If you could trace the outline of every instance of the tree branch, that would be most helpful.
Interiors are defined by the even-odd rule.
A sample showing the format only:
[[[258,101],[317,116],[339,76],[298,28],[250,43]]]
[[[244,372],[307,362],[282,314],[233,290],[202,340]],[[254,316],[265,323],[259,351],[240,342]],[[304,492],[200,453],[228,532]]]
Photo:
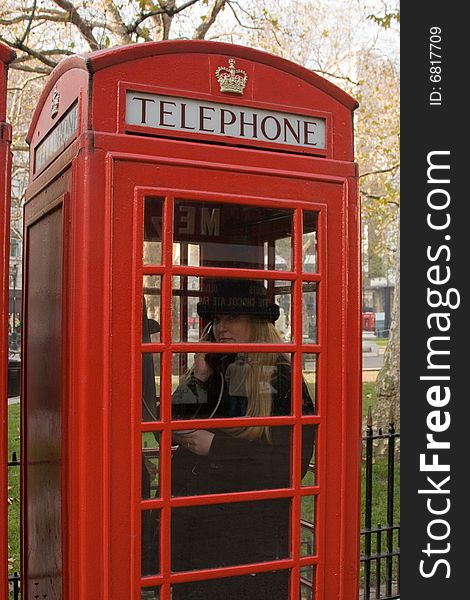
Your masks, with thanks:
[[[228,0],[214,0],[212,5],[207,14],[202,22],[197,28],[193,35],[192,39],[204,39],[209,29],[215,21],[221,9],[227,4]]]
[[[169,34],[172,22],[174,15],[173,11],[175,8],[176,0],[166,0],[164,6],[162,0],[160,0],[160,5],[165,8],[165,12],[161,16],[161,20],[163,29],[162,34],[162,39],[165,40],[169,39]]]
[[[327,71],[322,69],[313,69],[313,72],[322,76],[324,76],[340,80],[343,80],[348,82],[354,86],[358,86],[360,84],[349,77],[345,75],[340,75],[333,73]]]
[[[44,64],[52,69],[56,66],[56,63],[47,59],[41,52],[38,52],[27,46],[18,39],[11,41],[7,40],[0,35],[0,41],[11,47],[24,52],[33,58],[37,59]]]
[[[67,0],[52,0],[67,13],[69,21],[75,25],[83,37],[87,42],[91,50],[98,50],[100,47],[95,37],[94,38],[92,27],[84,21],[73,4]]]
[[[31,28],[32,23],[32,19],[33,21],[36,10],[37,0],[34,0],[32,10],[31,8],[31,13],[28,18],[28,22],[25,30],[22,37],[21,42],[21,44],[25,42]]]
[[[228,2],[227,5],[230,9],[232,12],[235,19],[240,26],[241,27],[245,29],[254,30],[260,30],[264,29],[262,27],[246,25],[247,24],[242,23],[237,13],[237,12],[233,6],[233,4],[235,4],[239,7],[240,11],[245,13],[246,14],[250,17],[249,13],[240,6],[238,2],[232,3],[234,2]]]
[[[386,204],[393,205],[397,207],[400,207],[400,203],[396,201],[392,200],[386,200],[387,196],[383,195],[375,195],[368,193],[363,190],[360,190],[360,194],[365,197],[369,198],[373,200],[383,200]]]
[[[400,167],[400,163],[398,163],[388,168],[377,170],[370,171],[359,175],[359,178],[367,177],[368,176],[373,175],[390,172],[395,170],[399,168]]]
[[[136,33],[140,25],[147,19],[154,16],[166,14],[170,17],[172,17],[184,10],[190,6],[200,1],[201,0],[189,0],[178,7],[165,7],[145,12],[142,11],[139,16],[135,19],[134,23],[128,26],[127,29],[130,33]]]
[[[118,8],[115,4],[113,0],[107,0],[107,5],[110,9],[114,22],[110,24],[109,23],[101,25],[102,28],[111,31],[116,34],[119,40],[124,44],[130,44],[132,41],[130,33],[122,18],[122,16]]]

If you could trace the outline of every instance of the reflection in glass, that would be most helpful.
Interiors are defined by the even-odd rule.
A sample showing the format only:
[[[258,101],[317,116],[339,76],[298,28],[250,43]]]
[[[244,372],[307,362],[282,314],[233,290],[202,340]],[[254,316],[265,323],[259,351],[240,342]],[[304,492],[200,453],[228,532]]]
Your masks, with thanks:
[[[310,211],[303,211],[303,234],[302,238],[303,260],[303,271],[309,273],[315,273],[318,271],[317,262],[317,229],[318,213]]]
[[[281,270],[288,271],[292,270],[292,242],[291,237],[276,239],[274,244],[275,254],[275,261],[274,266],[270,266],[267,268],[272,268],[276,270]]]
[[[143,259],[143,263],[147,265],[160,265],[162,262],[162,214],[163,198],[149,197],[145,199],[144,212],[144,236]]]
[[[153,588],[143,588],[141,591],[141,600],[159,600],[160,596],[160,592],[159,588],[155,587],[151,587]]]
[[[303,343],[313,344],[317,343],[317,284],[312,282],[307,283],[303,283],[302,290],[302,339]]]
[[[142,421],[146,422],[151,421],[156,421],[160,419],[160,365],[161,359],[160,354],[144,353],[142,355]]]
[[[277,280],[273,281],[257,280],[204,278],[175,276],[172,283],[172,338],[174,342],[193,342],[200,341],[203,334],[204,325],[212,320],[215,314],[221,313],[234,315],[247,314],[257,320],[273,321],[277,334],[263,337],[252,335],[246,342],[275,343],[290,343],[292,339],[291,329],[292,291],[292,282]]]
[[[144,432],[142,435],[142,499],[151,499],[159,496],[159,483],[160,461],[160,432]]]
[[[313,449],[308,462],[303,462],[301,466],[301,486],[311,486],[316,484],[316,448],[317,430],[318,426],[313,424],[302,425],[302,445]]]
[[[172,586],[172,600],[194,600],[198,599],[217,600],[221,598],[243,600],[289,600],[289,572],[284,570],[271,572],[253,573],[241,576],[179,584]]]
[[[291,358],[289,354],[266,353],[199,353],[195,361],[196,353],[174,353],[172,361],[172,407],[173,419],[218,418],[253,416],[279,416],[292,414],[291,403]],[[312,401],[306,388],[304,394],[305,410],[313,411]],[[203,372],[207,379],[202,381]]]
[[[177,496],[236,492],[289,487],[291,482],[290,471],[291,426],[263,428],[259,427],[218,428],[210,431],[185,429],[183,426],[173,433],[173,444],[179,444],[172,458],[172,495]],[[200,454],[206,445],[210,447],[207,455]],[[218,511],[206,508],[207,512],[216,515]]]
[[[143,343],[156,343],[160,342],[161,302],[161,276],[145,275],[143,278],[143,308],[142,339]]]
[[[315,415],[317,411],[317,354],[303,354],[302,366],[302,375],[304,383],[307,387],[309,395],[313,402]],[[308,411],[309,407],[307,405],[303,410],[303,414],[313,414]]]
[[[200,293],[199,288],[200,282],[200,278],[191,276],[187,277],[174,276],[172,281],[173,285],[172,296],[172,338],[174,342],[178,342],[199,341],[202,332],[200,328],[201,323],[197,311],[197,304],[200,298]]]
[[[316,496],[303,496],[301,499],[301,520],[300,524],[301,544],[300,553],[301,557],[308,556],[312,556],[316,553],[315,542],[315,508]]]
[[[186,242],[174,242],[173,247],[173,264],[177,265],[194,266],[201,266],[200,247],[199,245]]]
[[[184,245],[191,244],[199,248],[199,265],[232,268],[274,269],[286,270],[291,268],[292,209],[273,208],[229,203],[223,204],[179,199],[175,201],[174,222],[175,241],[183,258],[177,258],[177,264],[192,264],[184,261]]]
[[[172,570],[179,571],[223,567],[275,560],[289,557],[289,533],[290,499],[283,498],[258,501],[236,502],[202,506],[180,507],[172,509]]]
[[[141,538],[141,572],[142,576],[155,575],[159,573],[159,529],[160,515],[157,509],[148,510],[142,511],[141,518],[142,535]]]
[[[315,600],[314,590],[315,582],[315,566],[306,566],[301,568],[300,573],[300,580],[301,600]]]
[[[268,283],[268,289],[272,289],[275,296],[275,301],[279,306],[280,315],[276,323],[276,328],[280,333],[282,341],[289,343],[293,343],[292,326],[291,328],[292,318],[292,283],[288,281],[277,281]]]

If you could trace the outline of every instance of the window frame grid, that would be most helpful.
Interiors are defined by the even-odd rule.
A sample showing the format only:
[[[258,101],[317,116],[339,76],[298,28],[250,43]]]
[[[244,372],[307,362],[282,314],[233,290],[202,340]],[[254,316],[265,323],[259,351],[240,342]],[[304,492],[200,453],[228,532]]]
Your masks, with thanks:
[[[259,206],[289,208],[293,210],[292,231],[292,270],[231,268],[173,265],[174,211],[175,198],[204,202],[240,202],[237,197],[220,194],[162,190],[150,188],[136,188],[135,203],[138,209],[136,244],[140,261],[136,268],[136,308],[141,302],[143,275],[161,275],[161,341],[157,343],[143,343],[139,325],[136,346],[136,356],[139,361],[136,374],[141,374],[142,353],[159,353],[161,358],[160,407],[160,420],[142,422],[140,404],[136,402],[139,416],[135,442],[136,459],[141,460],[141,435],[147,431],[159,431],[161,435],[160,460],[160,497],[144,501],[141,496],[141,480],[136,476],[134,491],[136,499],[134,525],[141,523],[141,512],[152,508],[160,510],[160,571],[155,576],[141,576],[140,564],[141,530],[137,525],[135,548],[136,586],[140,599],[141,589],[160,585],[160,600],[169,600],[171,585],[179,583],[284,569],[290,570],[290,594],[292,598],[300,597],[301,568],[308,566],[314,567],[312,590],[315,594],[315,566],[319,563],[322,552],[322,538],[318,533],[323,504],[320,450],[323,436],[322,415],[325,379],[322,375],[325,350],[324,346],[326,282],[326,260],[324,228],[326,224],[326,204],[255,197],[246,197],[245,203]],[[191,428],[201,429],[210,425],[213,429],[231,426],[265,424],[275,426],[291,426],[291,488],[177,497],[171,497],[171,431],[181,427],[181,421],[171,421],[171,408],[172,354],[179,352],[203,352],[232,349],[226,344],[191,342],[172,342],[171,313],[173,276],[185,277],[190,275],[196,277],[246,278],[277,281],[292,281],[292,307],[299,306],[300,310],[291,309],[294,342],[283,344],[236,344],[236,350],[244,352],[283,352],[292,355],[292,415],[279,417],[253,417],[189,420],[184,423]],[[255,563],[177,573],[171,571],[171,510],[175,507],[258,500],[272,498],[291,498],[290,533],[290,557],[269,562]],[[147,196],[162,197],[162,265],[142,264],[144,202]],[[317,282],[316,318],[317,322],[317,339],[315,344],[302,343],[302,299],[303,283]],[[302,359],[307,353],[316,355],[316,414],[302,415],[301,381]],[[317,271],[313,273],[303,271],[302,234],[303,236],[303,211],[317,212]],[[313,495],[317,498],[313,528],[316,533],[315,553],[311,556],[300,557],[301,527],[301,497]],[[301,455],[301,427],[309,424],[316,426],[316,431],[313,460],[316,466],[315,485],[302,486],[299,466]],[[134,322],[140,323],[140,311],[136,310],[139,316]]]

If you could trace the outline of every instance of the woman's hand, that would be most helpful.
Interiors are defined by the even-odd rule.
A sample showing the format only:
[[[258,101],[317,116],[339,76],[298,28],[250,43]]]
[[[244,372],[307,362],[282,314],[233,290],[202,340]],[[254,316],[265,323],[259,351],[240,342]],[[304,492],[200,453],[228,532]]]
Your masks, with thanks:
[[[195,454],[202,456],[208,456],[214,436],[214,434],[206,430],[195,430],[190,432],[178,431],[173,431],[173,439],[179,444]]]
[[[194,364],[193,373],[195,378],[203,382],[207,381],[211,376],[213,374],[213,370],[210,366],[205,359],[206,353],[196,353],[194,359]]]

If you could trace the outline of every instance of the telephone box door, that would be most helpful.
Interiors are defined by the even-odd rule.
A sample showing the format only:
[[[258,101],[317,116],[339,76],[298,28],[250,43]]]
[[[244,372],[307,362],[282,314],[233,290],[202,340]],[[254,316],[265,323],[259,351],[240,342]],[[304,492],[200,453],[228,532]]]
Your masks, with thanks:
[[[266,577],[266,590],[274,580],[288,598],[349,599],[356,593],[358,572],[359,475],[345,468],[347,460],[359,460],[359,353],[353,341],[359,339],[359,291],[356,188],[352,164],[326,170],[319,159],[279,156],[271,152],[268,163],[261,153],[252,153],[242,166],[236,150],[186,144],[180,158],[156,157],[143,160],[127,152],[108,154],[107,167],[112,223],[110,234],[110,447],[114,449],[109,474],[110,598],[181,598],[194,585],[207,599],[223,580],[242,594],[245,582]],[[177,390],[199,354],[211,353],[212,343],[206,328],[209,320],[198,314],[198,303],[209,296],[219,280],[249,280],[264,285],[270,303],[279,306],[278,338],[235,345],[229,338],[228,353],[246,356],[252,365],[256,357],[281,356],[289,363],[289,404],[265,416],[215,413]],[[204,430],[234,438],[249,426],[268,427],[272,438],[285,440],[278,468],[286,475],[276,481],[231,475],[218,488],[196,483],[182,486],[176,466],[182,431]],[[277,520],[282,542],[276,551],[252,548],[270,538],[268,513],[277,505],[287,508]],[[230,518],[241,505],[253,524],[250,541],[241,539]],[[206,537],[198,542],[190,534],[206,518]],[[190,556],[189,543],[197,545],[197,557]],[[246,545],[244,554],[233,551],[236,544]],[[201,477],[196,466],[190,477]],[[141,149],[152,141],[140,140]]]

